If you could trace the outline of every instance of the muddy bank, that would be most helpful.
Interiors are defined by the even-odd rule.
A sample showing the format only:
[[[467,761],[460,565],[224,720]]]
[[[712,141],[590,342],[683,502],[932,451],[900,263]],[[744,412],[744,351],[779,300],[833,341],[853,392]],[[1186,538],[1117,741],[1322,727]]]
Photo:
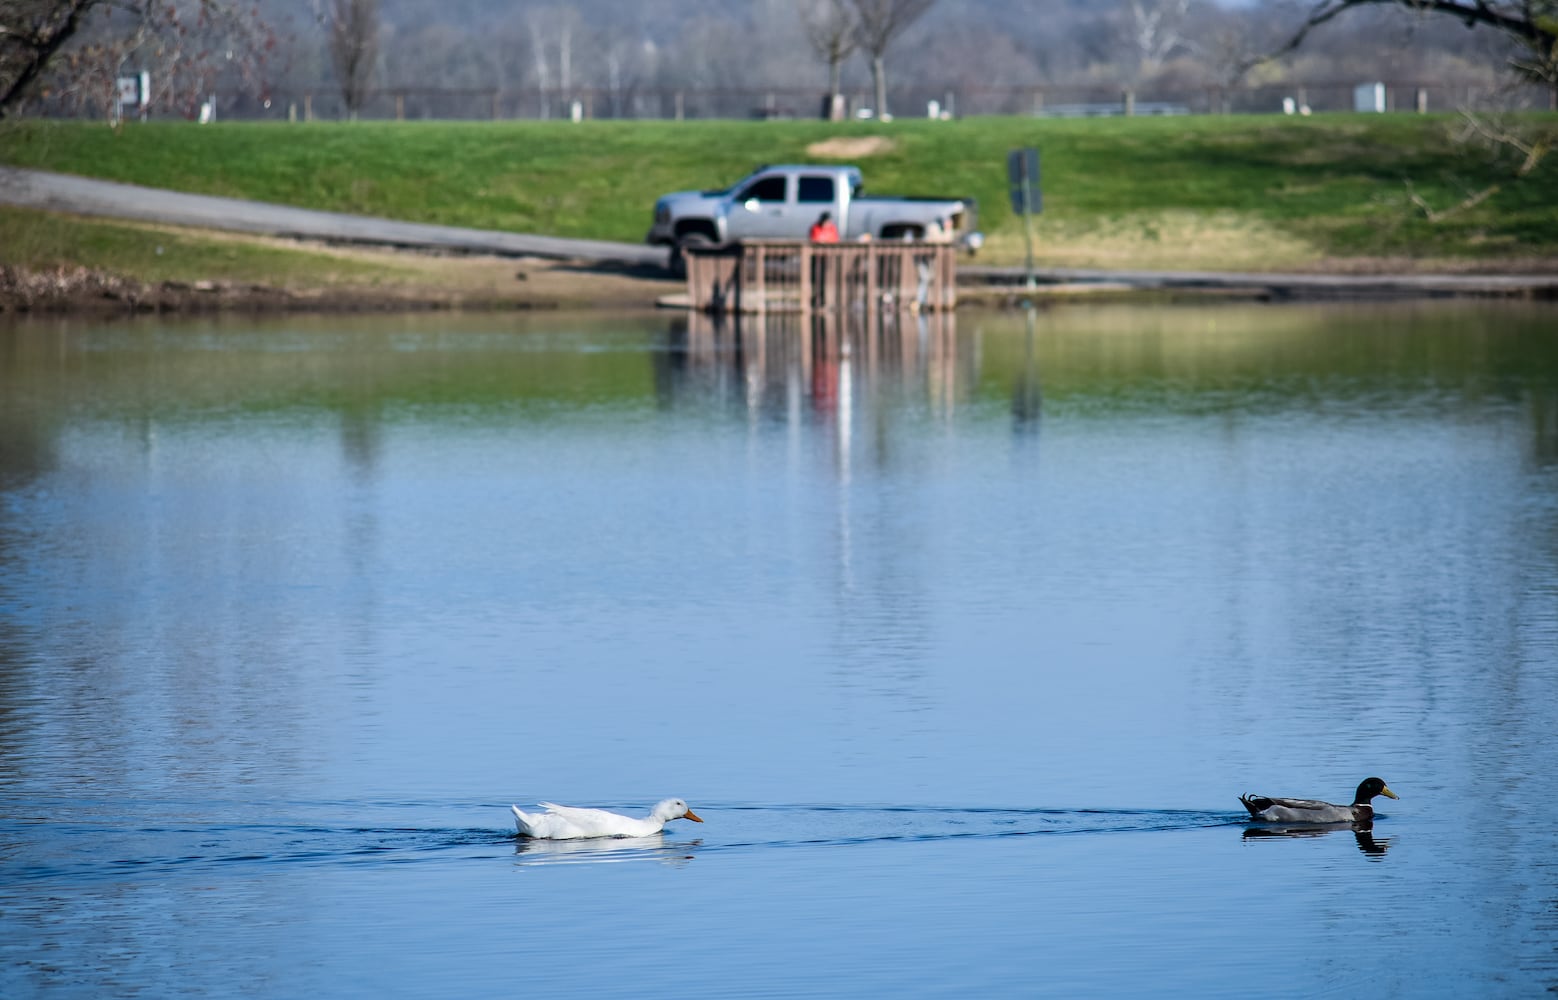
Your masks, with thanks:
[[[252,312],[375,312],[456,309],[514,310],[596,306],[625,308],[653,306],[658,297],[682,286],[652,269],[637,273],[556,262],[465,261],[443,263],[443,273],[430,273],[421,280],[364,287],[340,286],[300,289],[229,280],[211,280],[146,282],[100,270],[73,265],[30,267],[0,265],[0,315],[51,315],[72,314],[104,316],[140,313],[197,314],[221,311]],[[446,271],[460,271],[458,279]]]
[[[201,312],[234,309],[249,309],[262,311],[330,307],[328,302],[310,302],[284,289],[222,281],[200,281],[193,284],[169,281],[151,284],[79,266],[64,266],[41,269],[0,266],[0,313],[109,315],[126,313]],[[336,305],[350,308],[344,300]]]

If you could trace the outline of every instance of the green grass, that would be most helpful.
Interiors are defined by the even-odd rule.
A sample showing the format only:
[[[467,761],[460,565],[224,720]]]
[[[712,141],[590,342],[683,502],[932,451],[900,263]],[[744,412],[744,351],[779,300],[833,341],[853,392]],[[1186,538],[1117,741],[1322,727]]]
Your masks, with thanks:
[[[73,216],[0,206],[0,263],[39,269],[77,265],[151,283],[170,281],[189,283],[200,280],[261,281],[274,287],[304,289],[343,286],[368,286],[415,278],[411,272],[389,265],[360,263],[310,251],[170,229],[79,218]]]
[[[636,242],[644,236],[655,197],[666,191],[729,184],[758,163],[815,161],[807,145],[833,137],[879,135],[892,139],[891,150],[859,159],[869,190],[882,193],[974,195],[995,259],[1020,259],[1023,231],[1006,202],[1005,155],[1013,147],[1036,144],[1042,151],[1045,211],[1037,225],[1045,263],[1273,268],[1360,257],[1479,264],[1558,258],[1558,154],[1524,178],[1514,177],[1518,154],[1456,144],[1450,116],[1329,115],[1304,119],[1260,116],[1063,120],[988,118],[945,123],[689,122],[310,123],[132,124],[117,132],[93,123],[22,121],[0,128],[0,162],[177,189],[453,225]],[[1409,197],[1412,191],[1438,211],[1496,183],[1500,191],[1475,207],[1431,223]],[[1558,131],[1558,115],[1526,118],[1527,126]]]

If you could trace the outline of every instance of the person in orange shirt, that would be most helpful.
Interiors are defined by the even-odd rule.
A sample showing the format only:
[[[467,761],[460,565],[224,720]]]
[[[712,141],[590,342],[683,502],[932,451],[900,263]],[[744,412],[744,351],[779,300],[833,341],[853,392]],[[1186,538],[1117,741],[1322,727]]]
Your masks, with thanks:
[[[839,232],[831,218],[831,213],[824,211],[810,229],[808,238],[814,243],[837,243],[841,240]]]

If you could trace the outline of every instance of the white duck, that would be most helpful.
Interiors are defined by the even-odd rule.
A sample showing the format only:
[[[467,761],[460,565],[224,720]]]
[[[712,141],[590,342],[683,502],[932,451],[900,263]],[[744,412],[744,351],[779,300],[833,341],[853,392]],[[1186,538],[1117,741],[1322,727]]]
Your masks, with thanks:
[[[535,814],[527,813],[511,805],[519,836],[540,839],[560,840],[611,837],[619,838],[644,837],[660,833],[667,822],[681,818],[701,823],[702,819],[692,812],[685,801],[673,798],[660,801],[646,818],[635,818],[598,809],[563,806],[548,802],[538,803],[546,812]]]

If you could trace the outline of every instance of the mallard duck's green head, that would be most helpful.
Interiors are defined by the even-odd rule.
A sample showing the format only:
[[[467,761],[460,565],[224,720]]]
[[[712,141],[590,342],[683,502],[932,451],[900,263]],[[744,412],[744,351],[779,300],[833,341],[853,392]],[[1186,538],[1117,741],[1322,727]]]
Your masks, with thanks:
[[[1383,780],[1377,777],[1369,777],[1358,786],[1355,797],[1354,804],[1368,804],[1375,796],[1382,795],[1392,799],[1399,799],[1397,795],[1389,789]]]

